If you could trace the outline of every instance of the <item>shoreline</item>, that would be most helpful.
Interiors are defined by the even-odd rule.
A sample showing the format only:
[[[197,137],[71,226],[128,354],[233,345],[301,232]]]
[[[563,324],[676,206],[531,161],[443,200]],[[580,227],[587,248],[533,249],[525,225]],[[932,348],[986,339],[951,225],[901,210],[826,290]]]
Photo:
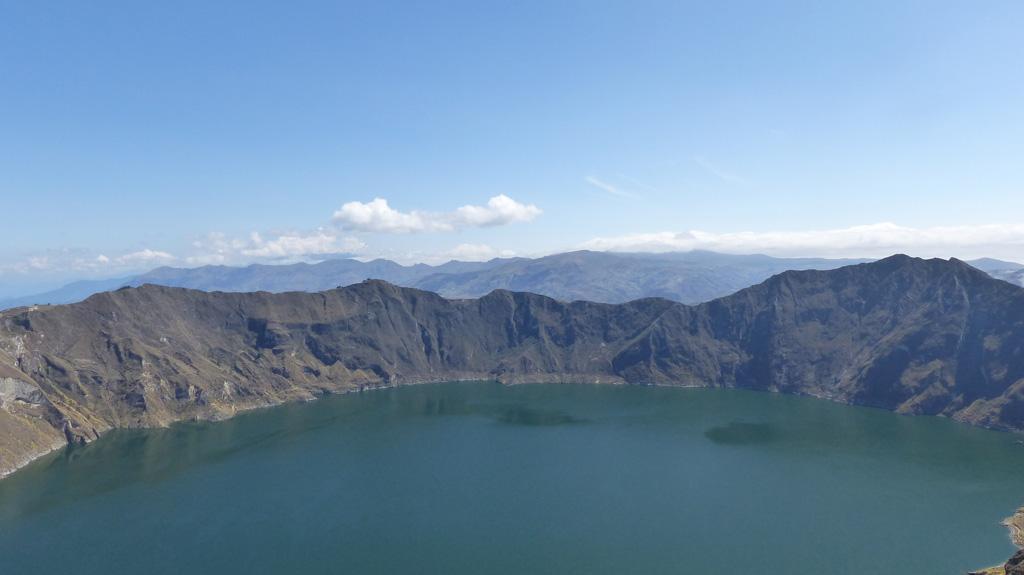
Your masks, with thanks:
[[[230,411],[211,411],[201,416],[194,414],[169,421],[160,425],[118,427],[112,426],[97,432],[95,438],[77,437],[83,444],[93,442],[112,429],[154,429],[165,428],[182,421],[224,421],[244,412],[302,401],[314,401],[325,395],[353,393],[418,385],[466,381],[485,381],[508,385],[534,384],[603,385],[623,385],[643,387],[734,389],[808,397],[849,406],[881,409],[899,415],[916,417],[918,415],[902,413],[876,405],[852,403],[821,394],[773,389],[761,389],[752,387],[701,385],[687,382],[678,385],[655,382],[629,382],[620,378],[598,375],[582,376],[569,379],[559,376],[549,377],[507,378],[490,374],[463,374],[452,377],[406,381],[351,383],[345,388],[334,389],[320,388],[316,391],[304,390],[306,396],[265,403],[251,403],[247,405],[230,404]],[[0,481],[42,457],[69,446],[72,442],[65,439],[60,442],[54,442],[49,448],[27,456],[7,469],[0,468]],[[1011,539],[1018,548],[1024,549],[1024,507],[1020,507],[1015,514],[999,524],[1010,529]],[[930,415],[924,417],[940,417],[975,427],[1014,434],[1024,434],[1021,430],[980,425],[952,417],[941,415]],[[977,573],[990,575],[987,571]]]
[[[1019,575],[1024,572],[1024,506],[1016,510],[1014,514],[1000,522],[999,525],[1007,528],[1012,542],[1019,550],[1005,563],[977,571],[970,571],[965,575]]]
[[[1006,527],[1010,532],[1011,541],[1019,548],[1024,549],[1024,505],[1011,516],[1005,519],[1000,525]]]

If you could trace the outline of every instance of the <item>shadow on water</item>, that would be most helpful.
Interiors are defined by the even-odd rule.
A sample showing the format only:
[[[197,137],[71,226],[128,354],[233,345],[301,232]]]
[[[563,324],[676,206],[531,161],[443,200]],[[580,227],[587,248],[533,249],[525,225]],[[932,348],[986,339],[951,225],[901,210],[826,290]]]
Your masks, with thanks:
[[[505,425],[532,426],[551,426],[586,423],[587,421],[561,412],[529,408],[524,406],[509,406],[488,415]]]
[[[404,414],[411,414],[431,416],[474,416],[487,418],[504,425],[541,427],[587,423],[586,419],[576,417],[561,410],[531,407],[521,402],[501,402],[495,403],[475,402],[460,398],[423,396],[410,401],[403,401],[399,409]]]
[[[735,420],[726,424],[709,428],[703,434],[716,444],[733,445],[766,444],[778,441],[780,434],[776,427],[768,423],[757,423]]]
[[[893,468],[937,473],[947,478],[971,478],[981,470],[1015,473],[1007,470],[1024,471],[1024,446],[1016,445],[1017,435],[968,426],[942,417],[898,415],[881,409],[843,405],[814,398],[740,390],[692,390],[689,395],[701,398],[707,415],[687,414],[697,421],[702,420],[703,436],[711,442],[724,447],[747,447],[759,450],[770,450],[774,455],[794,460],[844,460],[852,464],[863,465],[872,462]]]

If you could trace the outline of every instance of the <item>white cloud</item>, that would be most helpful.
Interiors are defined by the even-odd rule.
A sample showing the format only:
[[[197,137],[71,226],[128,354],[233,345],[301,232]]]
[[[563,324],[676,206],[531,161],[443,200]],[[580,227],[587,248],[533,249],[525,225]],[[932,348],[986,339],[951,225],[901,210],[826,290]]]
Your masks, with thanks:
[[[505,225],[517,222],[529,222],[542,214],[542,210],[533,205],[523,205],[502,194],[490,199],[486,207],[468,205],[458,208],[451,219],[456,227],[489,227]]]
[[[220,253],[200,253],[185,257],[184,260],[187,266],[225,265],[229,265],[233,263],[227,255]]]
[[[34,275],[47,276],[71,271],[84,272],[88,275],[108,273],[119,273],[127,271],[136,271],[157,265],[174,261],[176,257],[167,252],[145,249],[112,257],[101,254],[94,258],[80,257],[88,250],[63,248],[50,251],[50,255],[29,257],[23,261],[0,265],[0,274],[12,272],[21,275]]]
[[[117,271],[139,269],[150,266],[169,263],[178,259],[173,255],[167,252],[152,250],[147,248],[113,257],[101,254],[91,259],[80,257],[53,263],[52,269],[58,270],[69,269],[82,271],[101,270]]]
[[[543,212],[534,205],[523,205],[504,195],[499,195],[491,198],[486,206],[465,205],[450,213],[413,211],[408,213],[402,213],[390,207],[385,199],[377,198],[368,203],[355,201],[344,204],[332,217],[331,223],[343,229],[355,231],[386,233],[446,232],[465,227],[490,227],[531,221]]]
[[[508,258],[517,256],[516,252],[509,250],[499,251],[486,244],[461,244],[449,250],[440,253],[441,258],[445,261],[451,260],[468,261],[486,261],[496,258]]]
[[[697,163],[724,181],[736,185],[743,187],[747,186],[748,182],[744,179],[731,173],[712,163],[702,156],[697,156],[692,159]]]
[[[23,275],[38,274],[65,274],[72,272],[89,277],[116,274],[136,273],[163,265],[174,264],[186,266],[219,265],[246,265],[260,260],[276,263],[291,263],[299,261],[321,261],[325,255],[368,253],[369,249],[365,243],[353,237],[343,237],[321,230],[310,232],[292,232],[278,233],[267,239],[254,232],[247,238],[233,238],[217,231],[191,241],[192,252],[177,256],[167,252],[147,248],[118,255],[101,254],[93,257],[80,257],[82,250],[56,250],[46,256],[30,257],[24,261],[0,266],[0,273],[13,272]]]
[[[340,237],[320,229],[313,232],[282,232],[274,234],[272,238],[266,239],[259,232],[252,232],[248,238],[232,238],[221,232],[215,232],[194,240],[192,245],[197,251],[183,259],[190,265],[241,265],[260,260],[272,260],[276,263],[288,263],[300,261],[315,261],[325,255],[365,253],[368,247],[365,243],[353,237]]]
[[[286,235],[281,235],[272,240],[263,240],[257,232],[252,234],[252,242],[249,247],[239,250],[241,254],[248,257],[261,258],[282,258],[323,254],[353,253],[366,249],[366,244],[353,237],[341,238],[319,231],[311,235],[294,234]]]
[[[626,191],[607,183],[601,181],[594,177],[590,176],[584,180],[610,193],[621,196],[630,198],[634,198],[637,196],[631,192]]]
[[[385,199],[377,198],[367,204],[356,201],[345,203],[333,216],[330,222],[345,229],[367,232],[380,232],[403,233],[449,231],[453,229],[451,225],[442,221],[434,214],[414,211],[407,214],[399,212],[390,207]]]
[[[167,261],[176,259],[174,256],[166,252],[146,249],[122,255],[111,259],[101,255],[100,257],[105,259],[112,263],[119,265],[134,264],[132,263],[147,264],[157,261]]]
[[[55,265],[53,261],[48,257],[30,257],[28,260],[28,267],[35,270],[43,270],[52,269]]]
[[[191,237],[183,250],[174,254],[149,248],[119,254],[106,253],[92,256],[86,248],[61,248],[18,261],[0,264],[0,274],[16,274],[20,276],[75,277],[94,277],[141,272],[162,265],[174,264],[189,267],[208,265],[242,266],[261,261],[276,263],[312,262],[321,261],[327,256],[388,257],[407,263],[423,262],[442,263],[454,258],[471,261],[512,256],[513,252],[500,252],[488,246],[464,244],[446,252],[414,252],[401,253],[372,248],[359,238],[339,233],[338,228],[367,232],[405,233],[454,231],[465,227],[491,227],[532,220],[543,212],[535,206],[521,204],[502,194],[490,199],[486,206],[466,205],[446,213],[422,212],[401,213],[389,207],[386,200],[378,198],[369,203],[349,202],[337,211],[331,221],[333,225],[313,231],[308,230],[261,233],[253,232],[247,237],[231,237],[221,232],[213,232],[200,237]]]
[[[192,246],[197,249],[214,253],[235,252],[239,251],[247,246],[249,242],[245,239],[241,238],[229,238],[224,232],[211,232],[204,236],[196,239],[192,242]]]
[[[698,231],[647,233],[608,238],[596,238],[577,245],[575,249],[621,252],[663,252],[704,250],[734,254],[763,254],[787,257],[854,257],[877,258],[899,253],[923,257],[957,257],[963,259],[990,257],[1019,261],[1024,260],[1024,224],[994,224],[990,225],[923,228],[901,227],[890,222],[832,230],[757,232],[742,232],[718,234]]]

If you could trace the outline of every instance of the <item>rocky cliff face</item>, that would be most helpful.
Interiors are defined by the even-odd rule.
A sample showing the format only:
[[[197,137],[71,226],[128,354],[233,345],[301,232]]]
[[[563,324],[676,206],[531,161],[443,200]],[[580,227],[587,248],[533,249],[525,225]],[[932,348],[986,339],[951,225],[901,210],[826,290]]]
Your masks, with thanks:
[[[661,299],[644,299],[618,305],[561,301],[526,293],[497,291],[476,300],[445,300],[435,294],[374,281],[317,293],[212,293],[150,285],[100,294],[74,305],[15,309],[0,313],[0,473],[7,473],[34,457],[69,441],[87,441],[114,427],[163,426],[180,419],[220,419],[240,410],[361,388],[469,378],[494,379],[504,382],[581,382],[743,387],[814,395],[838,401],[879,406],[909,414],[941,414],[979,425],[1024,431],[1024,289],[991,278],[961,262],[893,257],[877,262],[826,271],[787,272],[731,296],[693,307]]]
[[[999,524],[1007,527],[1010,532],[1010,536],[1013,543],[1020,549],[1002,565],[992,567],[979,571],[970,572],[966,575],[1024,575],[1024,507],[1020,507],[1014,514]]]

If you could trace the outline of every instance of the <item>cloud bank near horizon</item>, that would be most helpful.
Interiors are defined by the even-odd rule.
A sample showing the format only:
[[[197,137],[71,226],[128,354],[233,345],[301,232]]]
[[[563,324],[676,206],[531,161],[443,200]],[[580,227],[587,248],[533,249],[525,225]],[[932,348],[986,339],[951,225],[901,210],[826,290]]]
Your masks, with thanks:
[[[313,231],[306,230],[262,233],[253,231],[246,237],[230,237],[222,231],[191,239],[190,248],[177,254],[147,248],[113,256],[102,254],[90,257],[89,250],[84,248],[51,250],[19,262],[0,264],[0,275],[64,274],[75,273],[92,277],[142,271],[161,265],[191,267],[207,265],[246,265],[259,262],[274,263],[316,262],[332,256],[385,257],[408,263],[424,262],[441,263],[440,258],[474,260],[513,256],[515,251],[494,249],[484,244],[477,245],[463,244],[435,254],[412,252],[400,254],[374,249],[352,233],[385,233],[398,234],[450,232],[469,227],[485,228],[532,221],[544,212],[533,204],[525,205],[502,194],[490,198],[485,206],[466,205],[449,212],[414,211],[403,213],[391,208],[385,199],[378,198],[366,203],[355,201],[346,203],[332,215],[327,226]]]
[[[702,250],[731,254],[761,254],[783,257],[880,258],[899,253],[920,257],[931,257],[971,259],[986,257],[1016,261],[1024,260],[1024,224],[1000,224],[923,228],[905,227],[886,222],[833,230],[715,233],[697,231],[645,233],[606,238],[595,238],[575,245],[574,249],[617,252],[645,252],[658,253]]]
[[[531,253],[506,249],[496,249],[486,244],[460,244],[436,252],[381,250],[352,235],[343,235],[331,228],[303,231],[252,233],[247,237],[233,237],[217,232],[193,239],[190,250],[178,254],[150,248],[131,250],[119,255],[89,256],[85,249],[57,249],[20,262],[0,266],[0,277],[73,276],[78,279],[116,276],[142,272],[163,265],[190,267],[209,265],[245,266],[254,263],[280,264],[321,261],[330,257],[385,258],[407,265],[417,263],[439,264],[450,260],[483,261],[498,257],[536,257],[577,250],[660,253],[702,250],[731,254],[763,254],[778,257],[879,258],[898,253],[921,257],[959,258],[967,260],[986,257],[1024,264],[1024,224],[997,224],[974,226],[912,228],[887,222],[832,230],[714,233],[697,231],[646,233],[594,238],[568,247]],[[459,221],[486,223],[509,213],[489,208],[463,211]]]

